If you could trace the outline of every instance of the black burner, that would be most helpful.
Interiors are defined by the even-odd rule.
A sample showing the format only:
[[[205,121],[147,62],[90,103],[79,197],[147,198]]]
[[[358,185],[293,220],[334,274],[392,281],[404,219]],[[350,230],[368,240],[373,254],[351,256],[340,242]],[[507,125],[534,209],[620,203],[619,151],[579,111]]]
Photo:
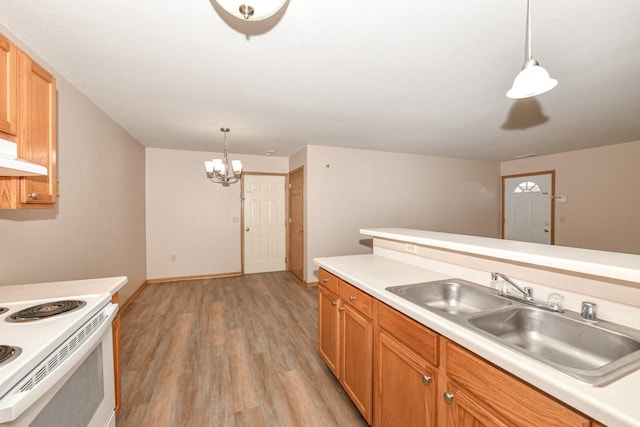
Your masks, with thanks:
[[[8,308],[4,307],[0,307],[0,314],[4,313],[9,310]]]
[[[63,301],[58,301],[46,303],[30,307],[22,310],[9,316],[6,320],[10,322],[22,322],[38,320],[48,318],[56,315],[75,310],[82,307],[86,304],[84,301],[76,300],[65,300]]]
[[[18,356],[21,353],[21,349],[19,347],[15,347],[4,345],[0,345],[0,364],[2,364],[9,361],[13,358]]]

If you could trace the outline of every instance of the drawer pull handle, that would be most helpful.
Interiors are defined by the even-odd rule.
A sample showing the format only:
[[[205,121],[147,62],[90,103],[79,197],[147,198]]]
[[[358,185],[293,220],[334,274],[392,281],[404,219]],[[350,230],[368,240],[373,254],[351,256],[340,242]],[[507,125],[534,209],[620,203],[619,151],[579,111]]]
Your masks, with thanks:
[[[328,278],[323,278],[323,282],[326,283],[330,281],[330,279]]]
[[[345,310],[344,306],[340,306],[339,309],[340,313],[341,312]]]
[[[355,296],[351,295],[350,294],[349,299],[352,303],[356,298]]]
[[[446,392],[444,394],[444,398],[447,403],[451,404],[454,397],[453,394]]]
[[[431,380],[431,377],[427,375],[423,375],[422,377],[423,383],[427,385],[430,384]]]
[[[37,200],[38,198],[38,193],[36,192],[34,192],[27,195],[27,197],[31,198],[33,200]]]
[[[337,301],[332,301],[332,305],[335,306],[337,305]]]

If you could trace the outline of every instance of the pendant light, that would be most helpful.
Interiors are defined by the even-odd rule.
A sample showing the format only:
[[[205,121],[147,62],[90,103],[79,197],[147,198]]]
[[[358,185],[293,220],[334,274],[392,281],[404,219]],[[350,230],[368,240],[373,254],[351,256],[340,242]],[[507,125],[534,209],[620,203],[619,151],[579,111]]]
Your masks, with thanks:
[[[240,179],[242,172],[242,164],[240,160],[229,161],[228,150],[226,137],[228,132],[230,132],[230,128],[220,128],[220,131],[224,133],[224,155],[223,159],[214,159],[210,161],[205,161],[205,168],[208,179],[212,182],[221,184],[224,186],[228,186],[232,183],[236,182]]]
[[[531,49],[531,30],[530,7],[530,0],[527,0],[527,17],[526,38],[525,61],[521,70],[514,80],[512,88],[506,94],[507,98],[518,99],[536,96],[544,93],[554,88],[558,84],[557,80],[551,78],[549,74],[536,60],[532,58]]]

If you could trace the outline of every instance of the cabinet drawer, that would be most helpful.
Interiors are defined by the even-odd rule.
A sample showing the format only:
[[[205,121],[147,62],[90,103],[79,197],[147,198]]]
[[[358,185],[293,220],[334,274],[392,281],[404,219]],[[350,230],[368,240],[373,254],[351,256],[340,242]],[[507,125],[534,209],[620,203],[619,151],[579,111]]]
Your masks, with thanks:
[[[435,366],[438,366],[438,334],[412,319],[385,304],[377,301],[378,321],[378,325],[403,344]]]
[[[340,299],[352,306],[363,314],[370,318],[372,317],[373,309],[373,302],[374,300],[371,296],[357,288],[343,281],[340,281]]]
[[[333,292],[337,295],[339,295],[339,285],[340,279],[336,276],[332,274],[321,268],[319,271],[319,281],[321,286],[324,286]]]
[[[445,344],[445,360],[448,377],[458,384],[497,411],[519,425],[556,426],[580,426],[587,427],[591,424],[589,419],[551,397],[459,346],[447,340]]]

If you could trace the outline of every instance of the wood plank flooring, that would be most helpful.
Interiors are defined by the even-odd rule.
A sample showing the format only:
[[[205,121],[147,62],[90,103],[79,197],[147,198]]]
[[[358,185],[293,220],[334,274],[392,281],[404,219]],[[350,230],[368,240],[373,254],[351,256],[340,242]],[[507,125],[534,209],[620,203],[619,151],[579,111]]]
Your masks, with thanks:
[[[293,275],[287,272],[248,275],[240,277],[149,285],[123,314],[121,319],[122,379],[123,406],[117,420],[118,427],[171,426],[205,427],[212,426],[236,427],[247,426],[367,426],[364,421],[317,353],[317,290],[302,288]]]

